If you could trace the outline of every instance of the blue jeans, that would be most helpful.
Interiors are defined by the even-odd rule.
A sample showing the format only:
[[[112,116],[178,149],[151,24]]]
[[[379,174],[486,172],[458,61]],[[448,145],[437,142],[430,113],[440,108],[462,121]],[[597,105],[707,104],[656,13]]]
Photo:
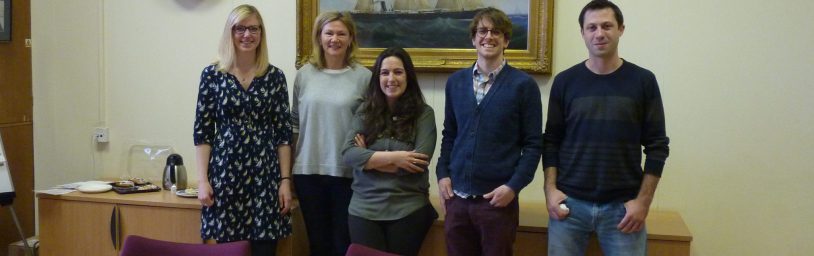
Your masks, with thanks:
[[[572,198],[568,198],[565,203],[570,210],[569,216],[562,220],[549,219],[548,238],[548,255],[555,256],[585,255],[585,251],[591,234],[595,232],[597,236],[604,255],[608,256],[621,255],[646,255],[646,238],[647,234],[645,228],[635,233],[622,233],[617,227],[625,215],[626,211],[623,202],[595,203]]]

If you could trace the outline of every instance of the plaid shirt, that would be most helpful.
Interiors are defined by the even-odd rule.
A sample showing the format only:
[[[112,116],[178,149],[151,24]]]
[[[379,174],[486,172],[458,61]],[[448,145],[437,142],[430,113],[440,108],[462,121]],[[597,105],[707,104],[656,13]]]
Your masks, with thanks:
[[[494,82],[494,79],[501,70],[502,70],[506,63],[506,60],[504,59],[501,64],[498,68],[491,72],[487,74],[482,74],[478,69],[478,64],[474,65],[473,70],[473,87],[475,95],[476,101],[479,104],[488,92]]]

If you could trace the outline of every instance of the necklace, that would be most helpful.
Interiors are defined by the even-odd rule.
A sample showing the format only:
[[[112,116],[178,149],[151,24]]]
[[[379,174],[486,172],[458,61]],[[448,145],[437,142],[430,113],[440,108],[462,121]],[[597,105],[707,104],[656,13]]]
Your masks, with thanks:
[[[234,68],[233,74],[234,72],[234,75],[238,80],[241,84],[246,84],[250,82],[254,77],[254,73],[253,69],[248,72],[240,72],[239,70],[235,69]]]

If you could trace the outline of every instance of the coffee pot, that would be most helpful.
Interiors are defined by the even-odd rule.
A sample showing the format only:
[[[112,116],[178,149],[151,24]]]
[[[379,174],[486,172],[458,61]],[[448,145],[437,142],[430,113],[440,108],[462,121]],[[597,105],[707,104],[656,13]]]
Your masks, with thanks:
[[[183,190],[187,188],[187,176],[185,168],[183,165],[182,157],[178,154],[172,154],[167,158],[166,165],[163,175],[163,188],[166,190],[171,190],[174,185],[177,190]]]

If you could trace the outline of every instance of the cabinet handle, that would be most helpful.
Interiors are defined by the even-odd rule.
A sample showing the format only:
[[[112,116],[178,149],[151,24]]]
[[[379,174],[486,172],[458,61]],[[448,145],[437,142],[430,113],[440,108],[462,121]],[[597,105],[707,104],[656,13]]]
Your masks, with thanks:
[[[119,232],[118,228],[119,218],[119,213],[118,209],[115,205],[114,207],[111,214],[110,223],[110,235],[114,249],[118,250],[118,242]]]

